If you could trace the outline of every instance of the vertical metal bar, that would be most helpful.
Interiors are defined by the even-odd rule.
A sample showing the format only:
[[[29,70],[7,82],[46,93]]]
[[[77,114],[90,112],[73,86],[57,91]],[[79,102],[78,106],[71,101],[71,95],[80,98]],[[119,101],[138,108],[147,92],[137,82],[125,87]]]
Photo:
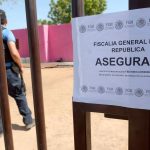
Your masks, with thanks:
[[[72,17],[74,18],[75,17],[84,16],[84,0],[72,0]]]
[[[129,150],[149,150],[150,148],[150,115],[150,111],[144,110],[129,110],[129,143]],[[129,0],[129,9],[134,9],[150,7],[150,1],[146,0]]]
[[[45,120],[44,111],[43,96],[42,87],[41,70],[40,61],[39,46],[38,35],[37,22],[36,5],[36,1],[34,0],[25,0],[26,10],[27,21],[28,31],[29,45],[31,60],[31,71],[33,90],[34,108],[35,112],[36,124],[37,140],[38,150],[47,150],[46,134],[45,127]]]
[[[4,52],[3,45],[2,34],[1,25],[1,21],[0,23],[0,98],[1,108],[2,118],[4,134],[5,145],[5,149],[8,150],[14,150],[13,141],[12,130],[11,125],[10,110],[8,96],[8,92],[7,81],[5,65]]]

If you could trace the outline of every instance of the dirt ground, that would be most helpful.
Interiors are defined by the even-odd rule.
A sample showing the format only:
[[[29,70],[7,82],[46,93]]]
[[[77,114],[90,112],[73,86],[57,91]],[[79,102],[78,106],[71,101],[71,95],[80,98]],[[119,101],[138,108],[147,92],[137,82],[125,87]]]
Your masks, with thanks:
[[[73,127],[72,107],[73,75],[73,67],[65,67],[43,68],[42,71],[43,93],[44,97],[45,116],[46,124],[47,144],[48,150],[74,150]],[[120,120],[104,118],[104,114],[95,113],[91,113],[92,135],[92,150],[128,150],[128,122]],[[37,150],[36,135],[35,127],[26,132],[23,125],[21,116],[19,114],[14,100],[10,98],[11,119],[14,143],[15,150]],[[27,90],[27,96],[29,105],[32,111],[34,116],[32,93],[31,79],[30,68],[25,68],[24,73],[24,77],[26,82]],[[0,150],[5,150],[3,135],[0,138]]]

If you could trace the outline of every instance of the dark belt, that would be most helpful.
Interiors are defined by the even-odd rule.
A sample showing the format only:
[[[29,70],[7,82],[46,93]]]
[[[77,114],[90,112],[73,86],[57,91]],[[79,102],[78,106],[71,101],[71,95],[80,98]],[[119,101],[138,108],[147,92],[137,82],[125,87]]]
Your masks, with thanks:
[[[6,68],[6,69],[10,69],[12,66],[12,62],[7,62],[6,64],[5,62]]]

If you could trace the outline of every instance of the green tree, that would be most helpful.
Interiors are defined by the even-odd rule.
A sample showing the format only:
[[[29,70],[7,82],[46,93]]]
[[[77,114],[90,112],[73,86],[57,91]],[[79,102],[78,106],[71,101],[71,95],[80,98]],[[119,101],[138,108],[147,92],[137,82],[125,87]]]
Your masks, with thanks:
[[[85,15],[93,15],[102,13],[106,8],[106,0],[85,0]]]
[[[59,24],[66,23],[70,22],[71,18],[71,0],[59,0],[56,2],[53,0],[51,0],[51,2],[49,6],[50,6],[50,10],[48,14],[48,18],[52,21],[53,24]]]
[[[46,22],[46,24],[56,24],[69,23],[71,19],[72,16],[70,15],[72,14],[71,11],[71,0],[57,0],[55,3],[55,0],[51,0],[49,6],[50,6],[50,10],[48,14],[49,21]],[[85,6],[84,5],[85,9],[85,15],[93,15],[102,13],[106,8],[106,0],[84,0]],[[40,23],[44,23],[42,22],[44,21],[40,20],[39,19]]]
[[[38,21],[38,25],[40,25],[51,24],[53,23],[49,20],[43,19],[45,20],[39,19]]]

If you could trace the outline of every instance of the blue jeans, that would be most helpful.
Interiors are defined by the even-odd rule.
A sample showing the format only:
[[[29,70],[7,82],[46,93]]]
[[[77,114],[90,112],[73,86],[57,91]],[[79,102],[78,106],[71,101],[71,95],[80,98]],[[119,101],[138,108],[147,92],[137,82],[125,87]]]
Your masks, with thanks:
[[[32,122],[31,112],[28,106],[26,97],[21,84],[23,83],[21,83],[21,79],[19,75],[20,74],[15,73],[11,68],[6,70],[7,76],[8,92],[10,96],[14,98],[18,107],[20,114],[22,115],[24,124],[26,124],[26,125]]]

